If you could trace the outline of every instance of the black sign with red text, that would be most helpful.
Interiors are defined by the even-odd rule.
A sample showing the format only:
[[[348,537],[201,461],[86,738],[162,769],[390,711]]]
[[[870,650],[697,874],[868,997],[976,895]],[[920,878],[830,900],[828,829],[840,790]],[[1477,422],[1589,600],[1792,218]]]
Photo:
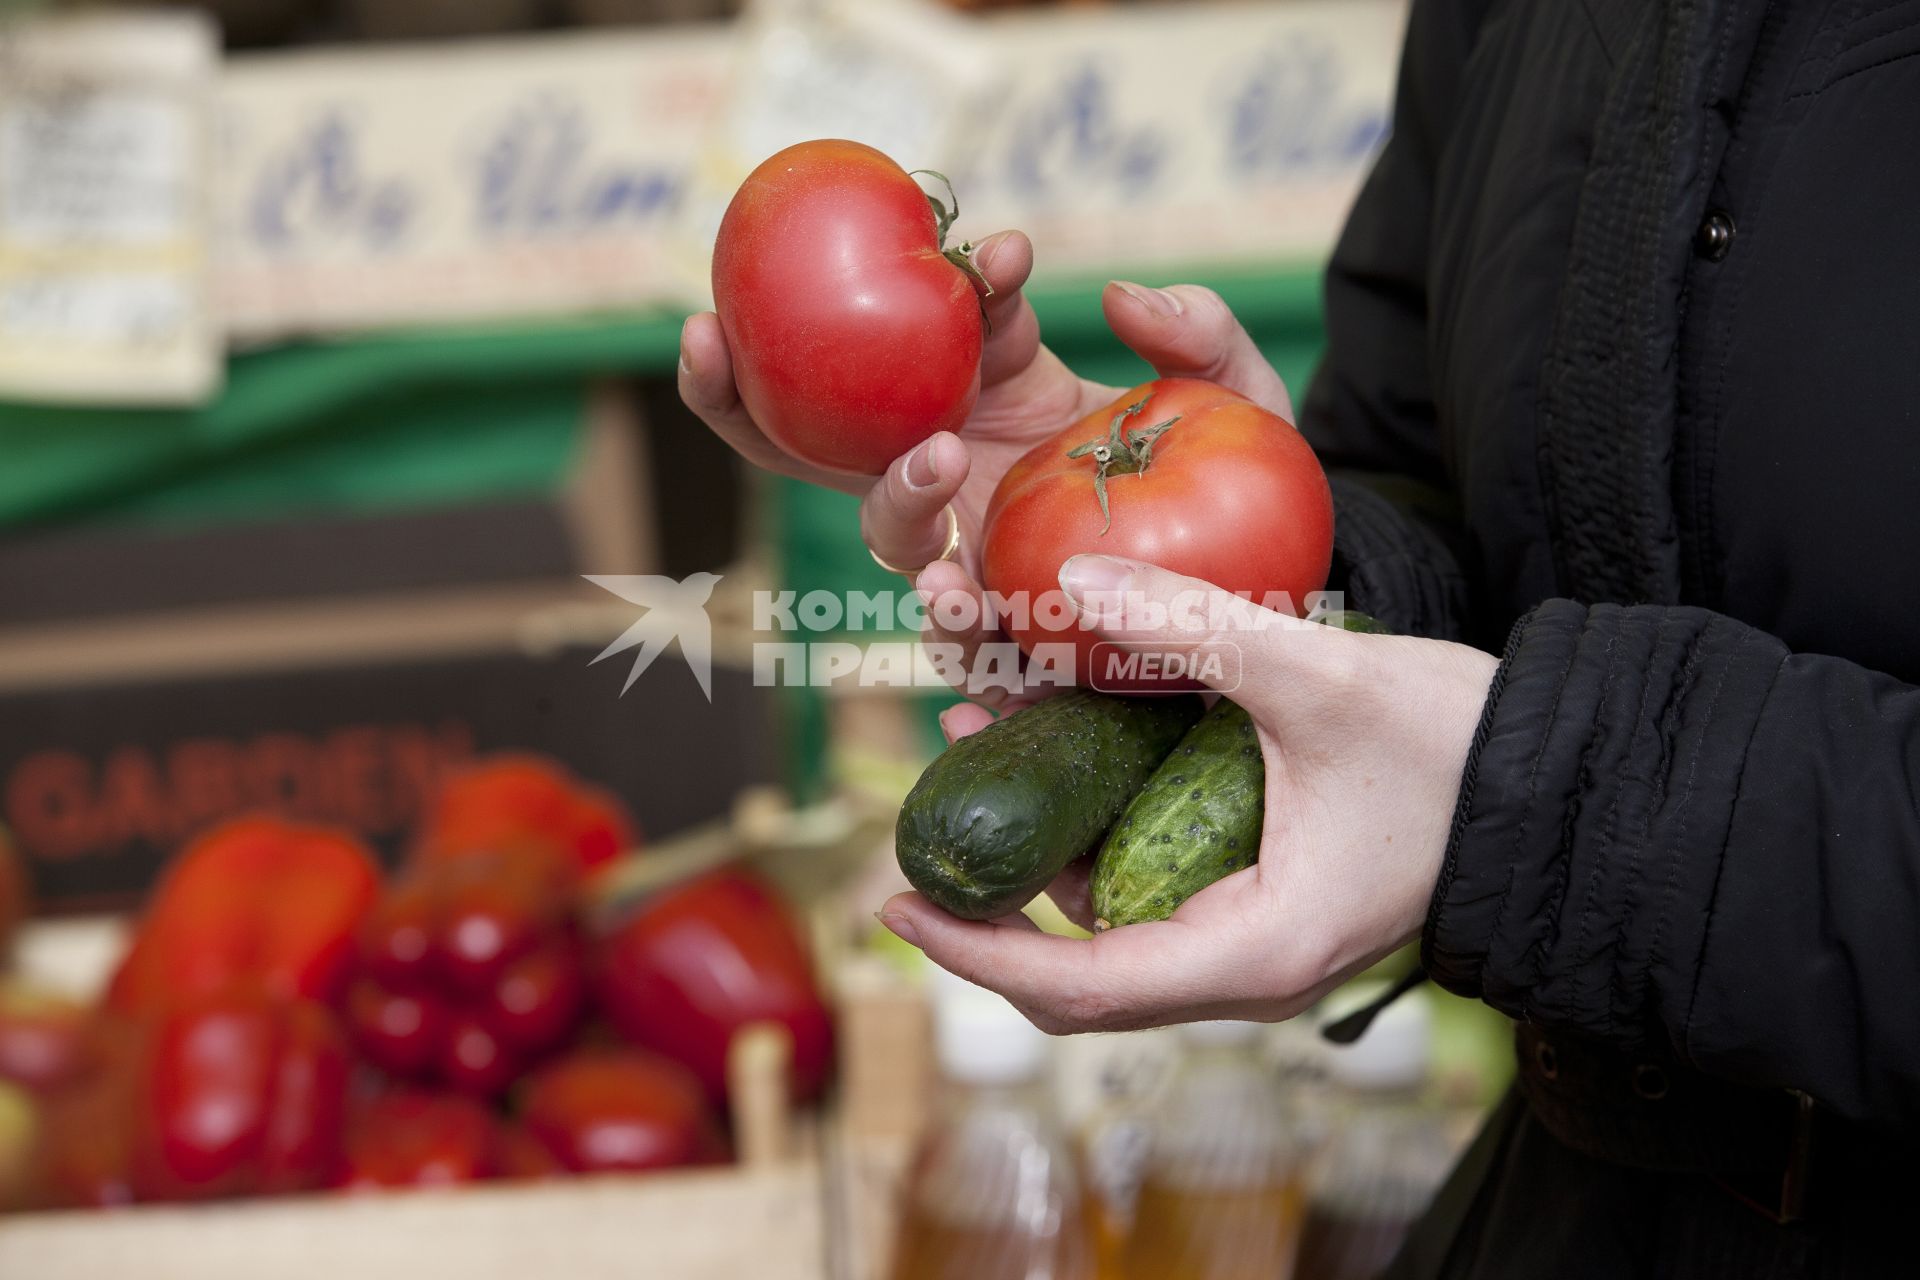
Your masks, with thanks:
[[[769,700],[745,672],[716,667],[710,704],[683,663],[658,661],[621,697],[627,662],[589,666],[592,649],[568,649],[539,657],[504,654],[248,675],[0,692],[0,816],[27,862],[39,910],[51,912],[120,907],[138,898],[170,854],[199,830],[228,816],[261,810],[352,829],[391,861],[404,849],[439,775],[478,755],[508,749],[546,754],[625,799],[651,838],[725,813],[740,787],[772,778],[776,765]]]

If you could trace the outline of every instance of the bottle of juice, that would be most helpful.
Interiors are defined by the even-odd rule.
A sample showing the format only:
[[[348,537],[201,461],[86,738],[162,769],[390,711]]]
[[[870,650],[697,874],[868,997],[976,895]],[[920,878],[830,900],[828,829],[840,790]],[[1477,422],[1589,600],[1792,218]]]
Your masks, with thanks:
[[[1406,994],[1377,1014],[1363,1036],[1351,1045],[1329,1047],[1325,1061],[1331,1087],[1327,1138],[1310,1165],[1307,1178],[1308,1208],[1300,1252],[1299,1275],[1317,1280],[1374,1280],[1383,1273],[1448,1172],[1457,1150],[1452,1117],[1430,1097],[1431,1004],[1421,991]]]
[[[1153,1116],[1146,1169],[1134,1208],[1133,1229],[1124,1251],[1124,1275],[1130,1280],[1284,1280],[1292,1274],[1304,1202],[1300,1176],[1304,1151],[1277,1072],[1260,1051],[1265,1028],[1253,1023],[1213,1022],[1185,1027],[1186,1051]]]
[[[1044,1084],[1048,1039],[1001,997],[946,974],[937,972],[933,986],[937,1053],[950,1093],[943,1116],[923,1139],[908,1176],[903,1219],[890,1273],[893,1280],[1095,1280],[1092,1230],[1070,1146],[1058,1130]]]
[[[1063,1104],[1083,1103],[1076,1127],[1099,1256],[1099,1274],[1112,1280],[1125,1275],[1125,1246],[1132,1233],[1134,1208],[1149,1152],[1155,1101],[1178,1061],[1181,1040],[1176,1027],[1096,1037],[1075,1037],[1059,1043],[1056,1066],[1062,1070]],[[1077,1121],[1067,1105],[1069,1124]]]

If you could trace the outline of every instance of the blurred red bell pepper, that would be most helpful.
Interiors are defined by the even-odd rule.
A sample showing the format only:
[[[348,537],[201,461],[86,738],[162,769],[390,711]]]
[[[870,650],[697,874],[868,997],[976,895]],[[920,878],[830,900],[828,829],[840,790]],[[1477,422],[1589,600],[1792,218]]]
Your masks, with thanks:
[[[764,882],[739,870],[713,872],[645,899],[637,910],[600,941],[597,968],[599,1000],[616,1027],[630,1040],[689,1065],[714,1100],[725,1098],[727,1053],[735,1033],[760,1020],[779,1022],[792,1033],[795,1094],[802,1099],[813,1097],[823,1088],[832,1060],[832,1020],[817,987],[806,947],[782,903]]]
[[[521,1098],[521,1119],[527,1131],[566,1169],[574,1172],[633,1171],[718,1162],[725,1158],[725,1148],[709,1113],[699,1084],[683,1066],[655,1055],[627,1048],[590,1048],[560,1058],[527,1078]]]
[[[580,782],[558,765],[534,755],[497,755],[449,778],[439,791],[418,844],[419,857],[429,860],[534,847],[560,856],[582,873],[590,872],[638,844],[637,828],[623,804],[609,792]]]
[[[575,1027],[587,998],[584,953],[574,915],[573,872],[542,853],[523,850],[420,863],[378,901],[359,936],[359,970],[347,996],[346,1017],[355,1042],[366,1059],[399,1078],[443,1081],[463,1092],[484,1097],[499,1093],[537,1059],[560,1046]]]
[[[339,1166],[349,1065],[346,1047],[330,1011],[312,1001],[283,999],[258,987],[242,985],[177,1006],[151,1023],[136,1086],[131,1169],[133,1190],[138,1199],[189,1199],[294,1191],[324,1185]]]
[[[467,1097],[404,1090],[382,1095],[357,1110],[349,1122],[344,1141],[344,1161],[338,1184],[350,1189],[460,1184],[494,1176],[499,1167],[504,1128],[489,1109]]]
[[[378,892],[378,871],[364,846],[343,832],[263,817],[241,818],[212,829],[190,844],[170,865],[153,893],[107,996],[109,1007],[130,1014],[149,1013],[244,982],[261,986],[271,996],[332,1002],[338,997],[351,963],[353,935]]]

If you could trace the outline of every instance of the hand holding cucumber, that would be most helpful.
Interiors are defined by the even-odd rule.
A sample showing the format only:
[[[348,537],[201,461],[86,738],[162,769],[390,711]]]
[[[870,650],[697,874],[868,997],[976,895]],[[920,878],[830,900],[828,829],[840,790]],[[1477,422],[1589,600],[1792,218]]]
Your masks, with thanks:
[[[1048,1031],[1114,1030],[1203,1018],[1281,1018],[1297,1013],[1335,984],[1416,937],[1439,874],[1460,776],[1497,661],[1466,646],[1399,636],[1355,634],[1269,613],[1211,586],[1155,567],[1104,556],[1077,556],[1061,569],[1061,586],[1105,638],[1127,648],[1237,654],[1214,682],[1248,713],[1265,770],[1264,821],[1256,862],[1195,894],[1168,919],[1129,924],[1081,941],[1045,935],[1020,916],[962,921],[914,893],[895,896],[881,912],[882,922],[954,973],[1001,992]],[[1139,631],[1110,607],[1118,596],[1162,605],[1167,626]]]

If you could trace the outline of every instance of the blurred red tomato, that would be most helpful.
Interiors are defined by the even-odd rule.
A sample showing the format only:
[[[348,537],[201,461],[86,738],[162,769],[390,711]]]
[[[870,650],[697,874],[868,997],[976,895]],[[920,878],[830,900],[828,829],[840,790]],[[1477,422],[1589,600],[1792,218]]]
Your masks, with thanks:
[[[520,1112],[525,1129],[566,1169],[575,1172],[634,1171],[716,1162],[724,1151],[697,1081],[680,1064],[633,1049],[597,1048],[578,1051],[537,1071],[525,1081]]]
[[[416,1186],[452,1185],[492,1177],[496,1171],[502,1128],[491,1110],[466,1097],[405,1090],[382,1095],[354,1111],[344,1137],[344,1161],[338,1184],[349,1189]]]
[[[5,828],[0,826],[0,959],[4,959],[11,946],[15,933],[27,914],[30,894],[25,868]]]
[[[495,1163],[498,1178],[518,1180],[543,1180],[563,1175],[567,1172],[546,1145],[518,1121],[509,1121],[500,1125],[496,1145]]]
[[[93,1036],[94,1014],[88,1006],[58,994],[34,988],[16,979],[0,979],[0,1079],[45,1094],[77,1080],[95,1064],[99,1049]]]
[[[144,1058],[141,1030],[136,1023],[104,1011],[88,1026],[89,1051],[78,1074],[41,1095],[34,1203],[49,1208],[106,1207],[130,1203],[133,1198],[129,1167],[134,1123],[140,1100],[139,1080]]]
[[[302,1190],[323,1185],[339,1166],[349,1058],[330,1011],[312,1001],[280,999],[258,987],[238,986],[169,1010],[152,1025],[136,1090],[132,1176],[133,1188],[140,1199],[193,1199]]]
[[[107,1004],[122,1013],[143,1014],[219,992],[238,981],[262,986],[269,995],[332,1002],[338,998],[352,959],[352,938],[378,891],[378,871],[364,846],[343,832],[252,816],[207,831],[173,860],[151,897],[130,948],[110,986]]]
[[[382,897],[359,934],[360,972],[347,993],[346,1017],[355,1045],[371,1063],[400,1078],[441,1081],[476,1097],[499,1094],[532,1063],[560,1046],[576,1026],[587,999],[584,950],[575,921],[572,870],[538,851],[521,850],[422,862]]]
[[[439,791],[417,849],[424,860],[532,848],[555,854],[585,873],[597,868],[640,843],[635,824],[620,801],[609,792],[583,783],[553,762],[531,755],[496,755],[450,778]]]
[[[832,1062],[832,1020],[816,985],[808,951],[782,903],[762,881],[738,870],[721,870],[650,897],[601,942],[596,975],[602,1006],[617,1028],[632,1041],[689,1065],[714,1100],[725,1097],[727,1054],[734,1035],[751,1023],[772,1020],[792,1033],[795,1094],[802,1099],[816,1096],[823,1088]]]

